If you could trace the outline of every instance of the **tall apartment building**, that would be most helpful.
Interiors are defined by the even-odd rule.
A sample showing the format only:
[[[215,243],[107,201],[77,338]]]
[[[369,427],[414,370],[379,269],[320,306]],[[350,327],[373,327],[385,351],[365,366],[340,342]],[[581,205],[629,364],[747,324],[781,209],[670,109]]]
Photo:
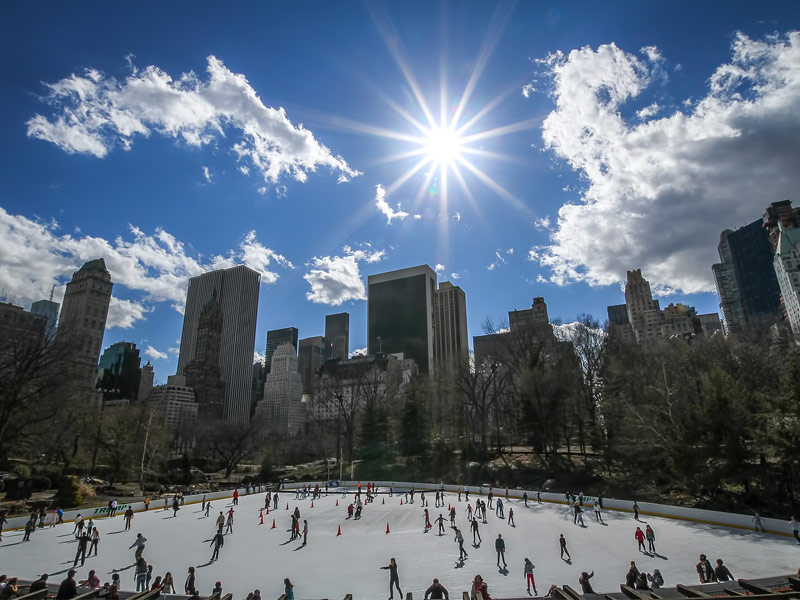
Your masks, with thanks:
[[[39,300],[32,303],[30,312],[39,315],[46,317],[46,335],[51,338],[55,335],[60,304],[52,300],[53,295],[51,290],[51,295],[49,300]]]
[[[265,373],[269,373],[271,369],[271,363],[273,354],[280,345],[287,343],[291,345],[297,354],[299,332],[297,328],[293,327],[281,328],[283,329],[269,330],[267,333],[267,338],[265,356]]]
[[[325,316],[325,332],[324,337],[326,348],[326,359],[335,359],[346,360],[349,356],[349,313],[344,312]]]
[[[299,340],[298,357],[299,370],[301,377],[303,394],[312,394],[313,392],[316,373],[326,360],[326,340],[321,336],[316,336]]]
[[[66,285],[56,338],[61,343],[72,358],[76,383],[85,390],[94,390],[95,373],[101,350],[113,285],[103,257],[86,262],[78,271],[74,272],[71,281]]]
[[[41,348],[46,332],[47,321],[45,317],[25,311],[22,307],[8,303],[0,302],[0,351],[0,356],[5,355],[14,356]]]
[[[209,272],[189,280],[177,372],[182,375],[188,364],[195,359],[199,321],[202,310],[216,294],[223,318],[220,340],[219,365],[221,378],[225,383],[224,417],[228,420],[246,423],[250,417],[252,364],[254,352],[260,278],[260,273],[245,266],[235,267]]]
[[[737,333],[749,327],[760,326],[768,326],[781,319],[780,291],[773,264],[774,251],[770,241],[770,235],[762,220],[757,220],[734,231],[726,228],[721,234],[718,249],[720,262],[711,266],[720,300],[720,307],[725,334]]]
[[[459,286],[455,286],[449,282],[441,282],[434,295],[434,321],[435,325],[434,346],[435,367],[437,373],[455,372],[468,367],[469,359],[469,343],[467,329],[467,319],[465,293]]]
[[[224,316],[215,292],[211,299],[201,310],[198,322],[194,358],[183,370],[187,386],[192,388],[198,408],[198,419],[205,421],[217,421],[225,418],[225,395],[226,385],[222,377],[220,354],[222,343]]]
[[[774,270],[776,274],[784,307],[792,332],[797,340],[800,340],[800,228],[793,227],[780,230],[774,260]]]
[[[148,401],[151,392],[153,388],[154,380],[154,371],[149,359],[148,362],[143,366],[141,370],[137,396],[136,401],[141,403]]]
[[[415,359],[421,374],[434,375],[434,298],[437,285],[437,274],[428,265],[414,267],[368,276],[368,353],[403,354],[405,358]]]
[[[289,343],[282,343],[273,352],[271,369],[266,378],[264,389],[264,398],[257,404],[254,417],[254,421],[261,429],[280,436],[295,436],[302,432],[305,422],[305,406],[302,402],[302,380],[298,368],[298,359],[294,347]]]
[[[618,305],[612,305],[607,307],[608,321],[610,325],[624,325],[630,322],[628,320],[627,306],[623,303]]]
[[[505,363],[514,359],[513,355],[520,345],[528,346],[534,338],[544,345],[551,346],[557,342],[549,319],[547,307],[543,297],[535,297],[530,309],[508,311],[510,331],[473,337],[473,345],[476,365],[487,364],[495,362]]]
[[[141,375],[140,370],[140,353],[134,342],[118,342],[105,349],[99,361],[95,383],[97,388],[102,390],[104,400],[126,399],[132,402],[136,402],[138,398],[138,392]]]
[[[160,412],[160,419],[166,426],[170,441],[170,447],[173,454],[181,454],[192,449],[195,444],[195,428],[198,417],[198,407],[194,397],[193,390],[187,386],[185,377],[177,375],[170,375],[166,385],[160,385],[153,388],[150,394],[150,404]]]

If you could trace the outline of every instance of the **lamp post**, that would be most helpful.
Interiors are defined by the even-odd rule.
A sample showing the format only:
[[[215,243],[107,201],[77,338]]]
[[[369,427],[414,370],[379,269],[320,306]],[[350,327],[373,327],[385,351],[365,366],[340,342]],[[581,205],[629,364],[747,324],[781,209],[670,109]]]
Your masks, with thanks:
[[[382,340],[381,336],[377,336],[377,340],[379,348],[378,349],[378,354],[382,354]]]
[[[145,435],[142,455],[140,469],[140,488],[144,494],[144,482],[145,462],[146,452],[149,435],[149,431],[153,415],[156,409],[155,406],[151,408],[149,416],[147,425],[145,429]]]

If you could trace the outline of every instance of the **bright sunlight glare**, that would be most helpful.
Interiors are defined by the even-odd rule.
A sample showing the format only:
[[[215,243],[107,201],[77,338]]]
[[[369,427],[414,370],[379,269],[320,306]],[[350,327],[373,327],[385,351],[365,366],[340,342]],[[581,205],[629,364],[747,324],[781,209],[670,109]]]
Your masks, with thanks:
[[[463,148],[463,143],[457,132],[445,127],[434,127],[428,131],[425,137],[424,147],[428,157],[434,164],[453,164],[460,158]]]

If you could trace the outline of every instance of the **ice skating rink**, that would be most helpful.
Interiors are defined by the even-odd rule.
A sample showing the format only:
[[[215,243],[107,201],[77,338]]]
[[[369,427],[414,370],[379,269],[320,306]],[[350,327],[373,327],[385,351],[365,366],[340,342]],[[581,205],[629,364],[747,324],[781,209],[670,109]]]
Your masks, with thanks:
[[[209,594],[216,581],[237,600],[258,588],[265,600],[276,598],[283,592],[283,578],[288,577],[294,582],[296,599],[339,599],[351,592],[356,600],[388,599],[389,571],[379,569],[396,557],[401,589],[423,599],[424,591],[437,576],[455,599],[468,589],[475,574],[482,574],[494,599],[527,597],[522,569],[525,556],[534,562],[537,591],[543,596],[551,584],[568,584],[578,589],[580,571],[594,571],[593,586],[597,592],[618,591],[632,559],[646,573],[659,568],[667,586],[698,582],[695,567],[701,552],[713,563],[721,557],[736,578],[751,578],[795,572],[800,564],[800,545],[792,538],[716,526],[641,516],[655,529],[657,557],[639,553],[634,536],[637,523],[630,514],[604,510],[605,526],[595,522],[592,507],[585,507],[585,528],[573,524],[572,512],[564,505],[530,503],[526,509],[520,499],[505,501],[505,514],[513,506],[516,528],[487,509],[487,524],[479,523],[482,544],[473,547],[465,503],[449,492],[444,503],[454,503],[469,557],[461,564],[446,509],[435,509],[433,493],[425,494],[432,521],[442,512],[448,520],[444,536],[438,536],[436,523],[426,534],[421,499],[401,505],[401,496],[381,494],[375,502],[365,505],[361,520],[347,519],[347,508],[354,494],[332,493],[317,500],[295,500],[294,491],[280,492],[279,508],[264,516],[264,525],[259,525],[259,509],[264,506],[264,494],[241,496],[235,510],[234,533],[226,535],[219,561],[209,562],[216,517],[231,508],[231,499],[213,501],[209,518],[204,517],[199,504],[184,505],[176,517],[159,507],[135,514],[131,531],[124,531],[123,515],[95,520],[101,536],[99,556],[88,558],[84,567],[78,566],[78,579],[85,579],[89,569],[95,569],[102,581],[110,581],[112,573],[119,572],[123,589],[135,590],[132,545],[138,531],[148,538],[144,555],[157,576],[171,570],[178,594],[182,594],[188,565],[197,567],[197,585],[203,595]],[[36,531],[29,542],[22,542],[23,531],[6,531],[0,544],[0,572],[32,580],[45,571],[56,584],[71,566],[77,547],[71,523]],[[297,506],[309,524],[309,544],[289,540],[290,512]],[[507,572],[497,569],[494,542],[500,533],[506,542]],[[569,564],[559,558],[558,534],[564,533],[572,559]]]

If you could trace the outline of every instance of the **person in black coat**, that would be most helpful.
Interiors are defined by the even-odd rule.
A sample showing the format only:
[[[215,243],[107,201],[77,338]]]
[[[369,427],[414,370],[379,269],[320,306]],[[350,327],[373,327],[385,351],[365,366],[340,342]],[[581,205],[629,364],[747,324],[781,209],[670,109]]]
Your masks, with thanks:
[[[77,596],[77,583],[74,578],[76,571],[73,569],[69,569],[67,578],[61,581],[56,597],[56,600],[70,600]]]

